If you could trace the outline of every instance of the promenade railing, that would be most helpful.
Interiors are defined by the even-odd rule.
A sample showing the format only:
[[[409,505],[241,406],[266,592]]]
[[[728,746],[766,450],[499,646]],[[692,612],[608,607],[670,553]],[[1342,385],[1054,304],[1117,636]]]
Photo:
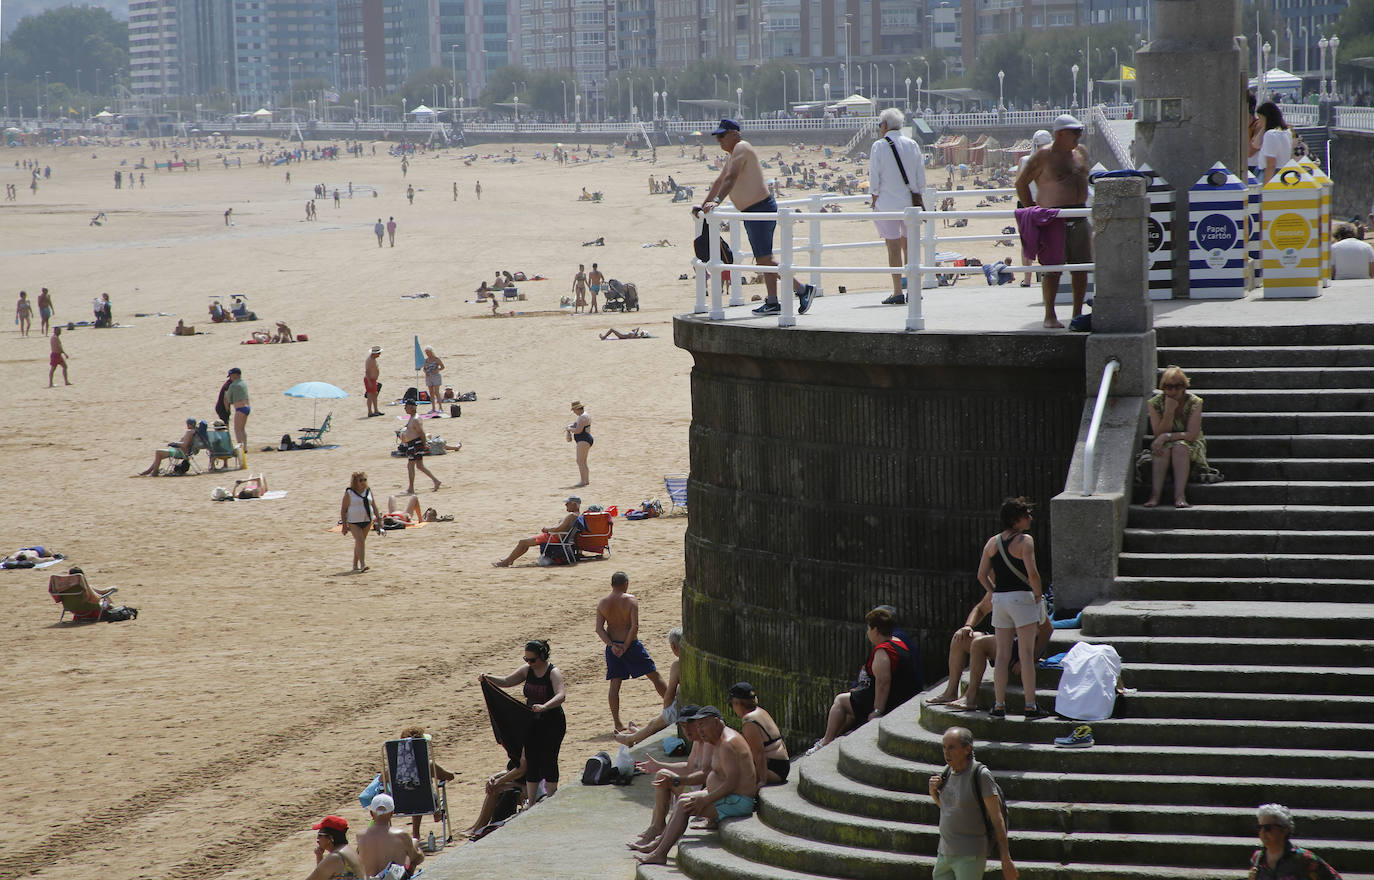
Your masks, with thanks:
[[[694,240],[703,221],[707,224],[708,260],[692,259],[697,292],[695,313],[706,313],[711,321],[725,319],[724,272],[732,272],[731,306],[744,306],[740,274],[745,270],[778,276],[778,327],[795,326],[796,314],[793,281],[798,275],[809,275],[809,282],[821,293],[826,275],[904,275],[908,282],[906,330],[925,330],[921,290],[938,287],[940,276],[983,274],[982,266],[941,265],[940,247],[951,243],[1004,242],[1019,246],[1019,236],[1016,232],[999,234],[943,233],[937,226],[942,221],[991,219],[1015,222],[1014,209],[931,211],[913,207],[891,212],[834,213],[821,210],[828,204],[869,203],[870,196],[821,193],[802,198],[779,201],[777,213],[742,212],[718,207],[694,221]],[[919,246],[909,246],[905,265],[894,267],[887,264],[824,266],[825,251],[886,247],[883,239],[846,242],[824,242],[824,224],[892,219],[903,223],[908,243],[919,242]],[[740,247],[743,221],[777,221],[777,266],[744,264],[743,259],[754,255]],[[937,199],[959,199],[1014,195],[1014,189],[996,189],[937,191],[929,188],[924,196],[925,204],[935,204]],[[1044,265],[1005,265],[1001,271],[1012,273],[1094,271],[1094,262]],[[735,261],[727,264],[721,260],[720,234],[709,234],[723,221]],[[1067,219],[1090,217],[1091,208],[1059,209],[1059,218]],[[801,221],[808,224],[806,238],[799,244],[794,226]],[[796,254],[806,255],[799,264]]]

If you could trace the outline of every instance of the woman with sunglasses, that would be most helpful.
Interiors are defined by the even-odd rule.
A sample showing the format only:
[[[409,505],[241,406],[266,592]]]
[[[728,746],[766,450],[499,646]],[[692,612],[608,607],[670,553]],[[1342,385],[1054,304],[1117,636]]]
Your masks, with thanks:
[[[1340,875],[1315,854],[1292,843],[1290,838],[1295,827],[1291,813],[1286,807],[1276,803],[1260,805],[1257,811],[1258,835],[1262,846],[1252,855],[1248,880],[1286,880],[1291,877],[1306,880],[1340,880]]]
[[[1185,495],[1190,465],[1207,466],[1206,443],[1201,427],[1203,399],[1189,391],[1189,381],[1183,370],[1176,366],[1169,366],[1163,372],[1159,391],[1149,400],[1148,405],[1153,440],[1151,444],[1152,462],[1151,493],[1144,506],[1153,507],[1158,505],[1166,477],[1172,469],[1174,486],[1174,507],[1189,508]]]
[[[522,682],[526,704],[534,714],[533,724],[525,744],[525,785],[528,804],[532,806],[537,802],[540,781],[544,782],[547,796],[557,791],[559,779],[558,762],[559,751],[566,732],[566,717],[562,707],[566,694],[562,673],[549,662],[550,646],[546,640],[533,639],[527,642],[524,651],[523,664],[508,676],[501,678],[485,674],[481,677],[504,689]]]

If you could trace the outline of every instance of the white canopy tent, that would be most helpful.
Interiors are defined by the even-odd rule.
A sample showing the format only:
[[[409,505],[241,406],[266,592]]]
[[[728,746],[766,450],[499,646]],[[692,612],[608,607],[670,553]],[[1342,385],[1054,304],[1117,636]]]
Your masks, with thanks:
[[[265,108],[261,108],[258,110],[253,112],[251,115],[254,120],[261,121],[265,121],[270,120],[273,116],[273,112]]]
[[[873,100],[856,93],[827,106],[827,109],[852,111],[866,108],[871,109],[874,104]]]
[[[1302,78],[1276,67],[1264,73],[1262,90],[1266,93],[1260,96],[1261,101],[1266,100],[1269,94],[1282,95],[1290,98],[1295,101],[1300,101],[1302,94]],[[1261,77],[1254,77],[1249,82],[1249,87],[1257,90],[1261,89]]]
[[[436,115],[436,111],[423,104],[420,104],[410,111],[410,115],[417,117],[432,117]]]

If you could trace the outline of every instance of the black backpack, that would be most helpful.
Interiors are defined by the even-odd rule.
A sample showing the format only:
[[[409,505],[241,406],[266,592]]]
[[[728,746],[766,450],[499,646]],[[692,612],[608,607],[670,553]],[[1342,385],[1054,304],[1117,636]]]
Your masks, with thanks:
[[[618,781],[619,774],[607,752],[601,751],[586,761],[582,777],[582,785],[607,785]]]
[[[702,229],[694,241],[694,252],[698,260],[705,262],[709,261],[709,241],[708,234],[711,227],[711,223],[708,218],[702,225]],[[723,263],[734,263],[733,251],[727,242],[721,237],[720,242],[720,258]]]
[[[1004,826],[1009,838],[1011,829],[1006,799],[1000,786],[988,768],[975,760],[971,762],[971,768],[974,774],[974,788],[975,798],[983,818],[986,834],[991,845],[995,848],[999,845],[997,840],[995,828],[988,814],[986,805],[982,797],[977,796],[978,792],[977,780],[981,773],[986,772],[992,783],[993,794],[997,797]],[[947,782],[952,772],[950,767],[946,766],[941,775],[941,790]]]

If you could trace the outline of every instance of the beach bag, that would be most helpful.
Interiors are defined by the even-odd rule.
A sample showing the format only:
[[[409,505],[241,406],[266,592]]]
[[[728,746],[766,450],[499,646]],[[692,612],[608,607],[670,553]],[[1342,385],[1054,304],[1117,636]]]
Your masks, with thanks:
[[[705,262],[709,260],[709,243],[708,232],[710,225],[709,221],[703,221],[701,232],[694,241],[694,251],[698,260]],[[722,263],[735,263],[733,252],[728,243],[722,238],[720,242],[720,255]]]
[[[608,753],[604,751],[600,751],[586,762],[582,777],[582,785],[609,785],[617,778],[618,774]]]
[[[520,790],[516,788],[506,788],[499,793],[492,815],[491,823],[501,822],[515,815],[518,810],[518,806],[520,802]]]
[[[373,799],[384,790],[381,774],[377,774],[374,779],[358,796],[361,806],[365,809],[369,807]]]
[[[99,619],[108,622],[120,622],[138,618],[138,609],[120,605],[122,606],[116,606],[108,607],[102,610]]]

